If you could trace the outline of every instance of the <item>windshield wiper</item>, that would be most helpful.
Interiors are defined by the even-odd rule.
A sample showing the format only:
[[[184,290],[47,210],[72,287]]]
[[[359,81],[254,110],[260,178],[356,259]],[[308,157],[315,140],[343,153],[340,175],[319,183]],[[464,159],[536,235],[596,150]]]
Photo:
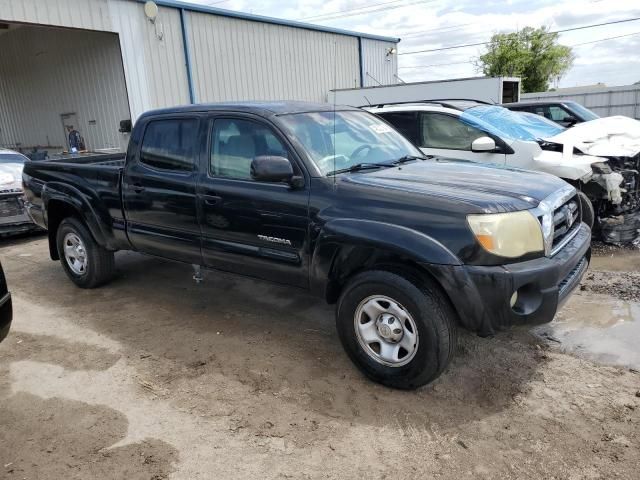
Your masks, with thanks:
[[[408,155],[401,157],[398,159],[393,161],[392,164],[395,165],[402,164],[410,161],[419,160],[426,160],[426,157],[422,157],[411,155]]]
[[[336,174],[359,171],[363,170],[390,167],[394,166],[394,163],[359,163],[348,167],[328,172],[325,176],[332,176]]]

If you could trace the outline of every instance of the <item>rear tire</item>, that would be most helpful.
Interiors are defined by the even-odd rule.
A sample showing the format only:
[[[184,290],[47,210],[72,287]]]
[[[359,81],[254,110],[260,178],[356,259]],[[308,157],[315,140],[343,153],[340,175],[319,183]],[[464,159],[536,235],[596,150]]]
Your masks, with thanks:
[[[114,253],[105,249],[96,243],[88,229],[79,219],[72,217],[67,217],[60,224],[56,236],[59,258],[67,276],[80,288],[94,288],[104,284],[111,280],[115,273],[115,266]]]
[[[455,324],[455,314],[440,288],[430,281],[412,282],[399,275],[385,271],[368,271],[356,275],[344,289],[338,303],[336,319],[338,334],[345,351],[358,368],[369,378],[388,387],[403,389],[414,389],[432,381],[440,375],[453,357],[457,342],[457,328]]]
[[[593,206],[590,200],[584,192],[578,190],[578,197],[580,202],[582,214],[582,221],[588,225],[592,230],[593,228],[595,219],[595,215]]]

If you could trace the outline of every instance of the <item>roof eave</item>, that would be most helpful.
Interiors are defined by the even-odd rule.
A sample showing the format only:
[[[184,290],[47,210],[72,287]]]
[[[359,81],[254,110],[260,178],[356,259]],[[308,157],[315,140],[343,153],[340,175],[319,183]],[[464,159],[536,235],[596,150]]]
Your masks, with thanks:
[[[279,19],[277,18],[234,11],[209,6],[190,3],[177,0],[154,0],[160,6],[182,9],[189,11],[204,13],[227,17],[272,24],[323,32],[350,36],[381,41],[392,43],[399,43],[401,38],[388,37],[323,26],[291,20]],[[140,3],[145,3],[145,0],[134,0]]]

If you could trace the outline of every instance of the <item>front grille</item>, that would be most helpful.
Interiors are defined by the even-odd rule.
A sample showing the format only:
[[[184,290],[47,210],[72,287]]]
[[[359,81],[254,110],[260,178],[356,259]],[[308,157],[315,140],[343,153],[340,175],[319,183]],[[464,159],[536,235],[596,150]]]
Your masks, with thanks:
[[[24,209],[22,203],[18,197],[12,197],[0,200],[0,217],[9,217],[16,216],[20,215],[24,213]]]
[[[552,251],[559,247],[567,237],[573,233],[580,226],[581,217],[578,197],[575,196],[553,211],[553,236]]]

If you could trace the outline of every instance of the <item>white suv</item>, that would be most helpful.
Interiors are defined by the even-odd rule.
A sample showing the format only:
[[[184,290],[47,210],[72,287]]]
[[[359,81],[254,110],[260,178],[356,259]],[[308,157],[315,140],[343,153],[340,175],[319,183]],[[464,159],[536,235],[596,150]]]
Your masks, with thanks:
[[[500,106],[481,103],[473,100],[439,100],[420,103],[380,105],[366,108],[386,120],[429,155],[545,172],[563,178],[581,191],[584,221],[600,231],[603,240],[617,243],[635,240],[640,230],[640,154],[626,157],[589,155],[583,144],[572,137],[574,130],[570,131],[540,116],[528,113],[514,112]],[[610,121],[608,119],[599,119],[592,122]]]

